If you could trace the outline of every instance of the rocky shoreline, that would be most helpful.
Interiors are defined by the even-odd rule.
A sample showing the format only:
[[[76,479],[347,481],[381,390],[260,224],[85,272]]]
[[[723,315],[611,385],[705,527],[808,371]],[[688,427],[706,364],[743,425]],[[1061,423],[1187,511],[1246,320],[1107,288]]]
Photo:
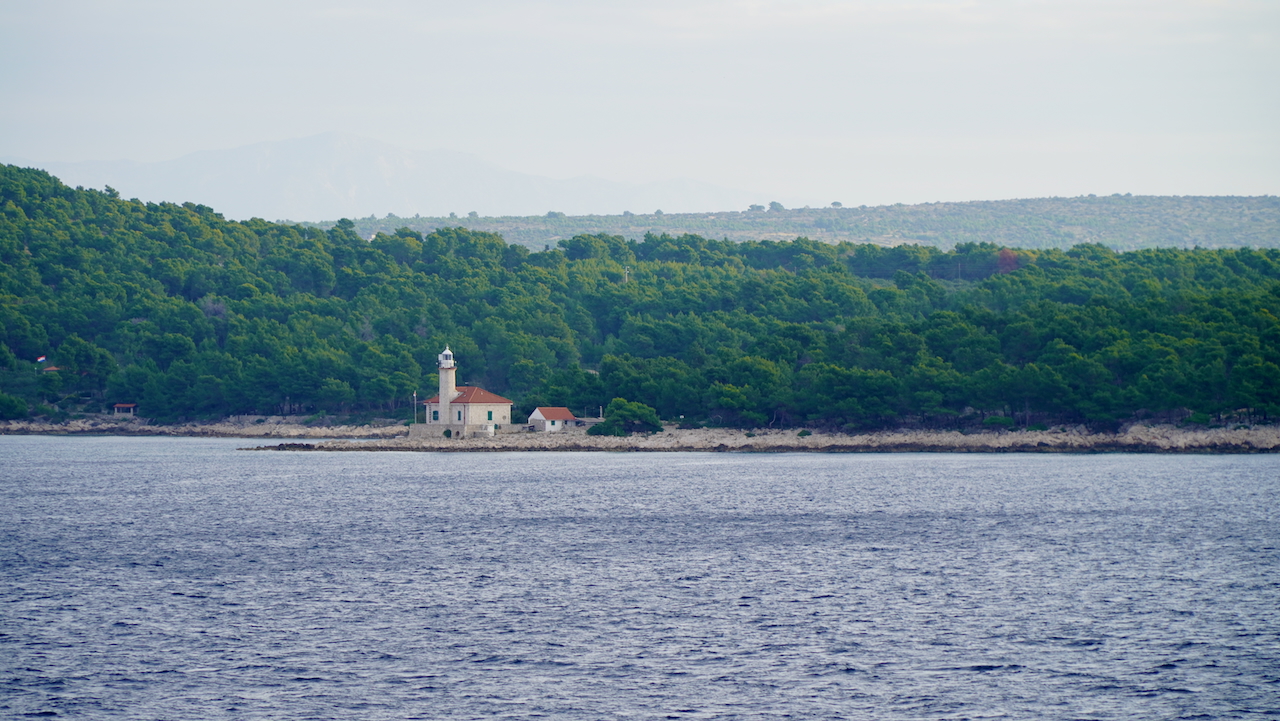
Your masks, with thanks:
[[[1180,428],[1169,425],[1134,425],[1115,433],[1091,433],[1082,427],[1037,431],[999,431],[976,433],[953,431],[887,431],[863,434],[849,434],[816,432],[802,437],[795,431],[746,431],[722,429],[679,430],[671,427],[663,432],[626,438],[569,434],[561,435],[523,434],[459,440],[395,438],[363,441],[333,440],[313,444],[297,443],[255,447],[245,450],[472,452],[533,451],[688,452],[1052,452],[1261,453],[1280,452],[1280,426],[1225,428]]]
[[[33,421],[0,421],[0,435],[92,435],[214,437],[316,442],[290,442],[249,448],[255,450],[474,452],[526,451],[704,452],[1048,452],[1266,453],[1280,452],[1280,426],[1269,425],[1228,428],[1135,423],[1115,433],[1092,433],[1082,426],[1039,431],[981,431],[898,430],[856,434],[815,431],[804,437],[795,430],[678,429],[672,426],[659,433],[627,437],[589,436],[582,433],[500,435],[492,438],[452,439],[408,439],[406,426],[394,420],[377,421],[364,425],[308,425],[302,417],[235,417],[215,422],[151,425],[140,419],[88,418],[56,423]]]
[[[143,419],[116,418],[109,416],[99,416],[56,423],[39,421],[0,421],[0,435],[97,435],[152,436],[307,439],[356,438],[391,438],[407,435],[407,429],[402,422],[389,420],[374,422],[367,425],[313,425],[305,423],[303,417],[283,416],[261,416],[230,418],[214,422],[193,422],[174,424],[151,424]]]

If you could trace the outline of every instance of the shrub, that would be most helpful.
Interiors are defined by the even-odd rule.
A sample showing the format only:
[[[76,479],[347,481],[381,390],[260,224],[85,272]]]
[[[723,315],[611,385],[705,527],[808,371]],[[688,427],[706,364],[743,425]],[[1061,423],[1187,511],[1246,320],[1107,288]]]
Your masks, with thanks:
[[[812,435],[811,431],[806,429],[799,431],[797,435],[800,437],[806,437]]]
[[[600,436],[626,436],[627,432],[622,427],[621,423],[614,420],[607,420],[590,427],[587,431],[587,435]]]
[[[1005,416],[992,416],[987,418],[983,422],[984,425],[992,427],[1010,428],[1015,424],[1013,418]]]
[[[614,398],[606,408],[604,412],[606,420],[588,430],[590,434],[597,435],[625,435],[628,433],[661,431],[662,427],[655,410],[651,407],[637,402],[630,402],[622,398]]]
[[[28,404],[20,398],[2,393],[0,393],[0,420],[13,420],[26,418],[28,415]]]

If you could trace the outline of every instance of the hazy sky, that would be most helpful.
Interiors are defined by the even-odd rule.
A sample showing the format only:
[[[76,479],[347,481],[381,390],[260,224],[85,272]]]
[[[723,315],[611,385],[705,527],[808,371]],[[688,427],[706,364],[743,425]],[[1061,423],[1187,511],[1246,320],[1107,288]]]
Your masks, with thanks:
[[[1096,194],[1280,194],[1280,3],[1275,0],[904,0],[646,0],[642,2],[550,0],[238,2],[8,0],[0,4],[0,154],[42,160],[169,159],[192,152],[342,130],[411,148],[464,150],[511,169],[556,177],[589,175],[632,181],[685,177],[823,204],[836,200],[851,204]]]

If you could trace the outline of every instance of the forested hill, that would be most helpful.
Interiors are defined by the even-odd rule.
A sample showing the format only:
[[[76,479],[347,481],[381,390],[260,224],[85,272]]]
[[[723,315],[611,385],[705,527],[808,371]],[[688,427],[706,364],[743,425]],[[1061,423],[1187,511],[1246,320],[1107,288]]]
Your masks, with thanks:
[[[1145,413],[1244,413],[1237,418],[1274,416],[1280,409],[1280,250],[1150,250],[1119,254],[1095,243],[1065,250],[1010,250],[987,244],[961,244],[953,250],[793,241],[739,243],[658,235],[635,241],[612,235],[578,236],[547,252],[533,252],[491,234],[452,227],[425,236],[407,229],[366,240],[346,221],[327,231],[262,221],[228,222],[204,205],[140,204],[103,191],[70,189],[42,171],[0,167],[0,412],[9,417],[33,412],[60,416],[136,401],[145,416],[164,419],[258,412],[402,412],[413,391],[432,393],[434,357],[448,343],[460,361],[460,381],[511,396],[525,413],[537,403],[592,410],[618,396],[653,406],[662,417],[721,424],[866,428],[903,422],[947,424],[1085,422],[1104,425]]]
[[[1280,247],[1280,197],[1193,197],[1112,195],[1103,197],[1053,198],[867,207],[783,208],[779,205],[738,212],[666,214],[654,213],[607,216],[568,216],[554,212],[534,217],[370,217],[355,220],[356,232],[367,239],[377,232],[391,233],[403,226],[426,234],[443,227],[464,227],[502,234],[506,240],[538,251],[576,235],[602,233],[638,239],[646,234],[695,235],[733,240],[791,240],[799,236],[829,242],[874,243],[884,245],[915,243],[950,249],[959,243],[984,242],[1029,249],[1066,248],[1083,243],[1098,243],[1119,251],[1160,247],[1191,248]],[[312,227],[331,228],[333,223],[318,223]]]

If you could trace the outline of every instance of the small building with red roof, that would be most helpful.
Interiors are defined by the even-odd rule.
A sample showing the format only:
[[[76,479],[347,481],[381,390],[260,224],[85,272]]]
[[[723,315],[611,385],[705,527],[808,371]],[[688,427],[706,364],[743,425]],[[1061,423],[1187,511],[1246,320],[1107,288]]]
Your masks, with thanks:
[[[536,432],[563,432],[568,428],[576,425],[578,420],[567,407],[538,407],[529,415],[529,422]]]

